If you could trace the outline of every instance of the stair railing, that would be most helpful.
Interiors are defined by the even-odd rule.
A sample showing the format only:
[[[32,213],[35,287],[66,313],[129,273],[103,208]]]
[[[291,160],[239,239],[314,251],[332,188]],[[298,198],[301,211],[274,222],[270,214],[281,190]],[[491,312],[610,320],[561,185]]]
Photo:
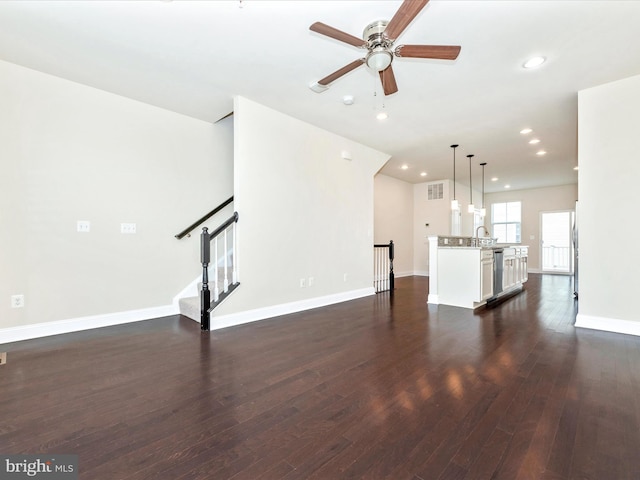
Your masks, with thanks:
[[[374,284],[375,292],[378,293],[386,291],[393,293],[395,287],[394,282],[393,259],[394,261],[394,244],[392,239],[388,244],[374,244]]]
[[[202,285],[200,294],[201,302],[201,330],[210,331],[210,312],[221,302],[239,285],[237,268],[236,227],[239,217],[238,213],[234,212],[232,216],[211,233],[204,227],[201,234]],[[212,292],[209,287],[209,269],[210,265],[214,267],[213,300],[211,296]],[[213,263],[211,245],[213,241]],[[220,252],[220,243],[222,243],[222,252]],[[231,269],[231,280],[228,276]],[[220,283],[220,272],[223,277]],[[231,234],[231,242],[228,241]],[[222,283],[222,290],[219,284]]]
[[[191,236],[191,232],[203,223],[220,211],[225,207],[234,201],[234,196],[232,196],[226,200],[216,207],[211,211],[196,221],[179,233],[175,235],[175,238],[180,239]]]

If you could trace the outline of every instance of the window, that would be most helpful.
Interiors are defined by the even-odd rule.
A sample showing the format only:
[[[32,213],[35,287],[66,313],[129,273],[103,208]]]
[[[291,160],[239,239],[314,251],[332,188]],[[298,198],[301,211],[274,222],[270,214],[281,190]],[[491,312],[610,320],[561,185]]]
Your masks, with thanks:
[[[491,217],[493,237],[496,238],[498,243],[521,243],[521,202],[514,202],[496,203],[491,205]]]

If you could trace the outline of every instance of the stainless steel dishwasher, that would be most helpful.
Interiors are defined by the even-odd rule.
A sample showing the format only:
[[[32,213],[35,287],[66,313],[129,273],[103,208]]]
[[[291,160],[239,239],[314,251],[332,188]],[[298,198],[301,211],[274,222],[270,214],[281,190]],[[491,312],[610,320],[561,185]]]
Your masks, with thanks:
[[[503,289],[503,280],[504,258],[504,249],[498,248],[494,250],[494,262],[493,269],[494,267],[493,288],[493,297],[495,297],[501,293]]]

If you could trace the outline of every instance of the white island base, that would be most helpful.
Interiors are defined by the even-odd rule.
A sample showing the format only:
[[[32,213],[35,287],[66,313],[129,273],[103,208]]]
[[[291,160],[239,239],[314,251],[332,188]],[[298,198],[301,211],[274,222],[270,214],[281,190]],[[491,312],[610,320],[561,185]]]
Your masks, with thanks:
[[[457,239],[452,245],[442,246],[442,240],[438,242],[438,237],[429,237],[429,287],[428,304],[441,304],[474,309],[521,291],[527,279],[527,258],[528,246],[501,246],[503,257],[494,255],[494,247],[472,247],[458,244]],[[494,284],[494,277],[496,273],[495,260],[502,261],[502,278],[498,278],[498,288]]]

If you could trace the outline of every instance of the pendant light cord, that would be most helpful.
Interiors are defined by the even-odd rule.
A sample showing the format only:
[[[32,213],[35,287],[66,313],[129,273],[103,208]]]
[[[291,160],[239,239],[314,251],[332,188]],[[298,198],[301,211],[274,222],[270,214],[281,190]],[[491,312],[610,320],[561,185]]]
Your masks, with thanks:
[[[460,145],[456,144],[455,144],[450,146],[453,150],[453,183],[454,181],[453,190],[453,199],[456,200],[456,179],[455,174],[456,152],[456,148]]]

